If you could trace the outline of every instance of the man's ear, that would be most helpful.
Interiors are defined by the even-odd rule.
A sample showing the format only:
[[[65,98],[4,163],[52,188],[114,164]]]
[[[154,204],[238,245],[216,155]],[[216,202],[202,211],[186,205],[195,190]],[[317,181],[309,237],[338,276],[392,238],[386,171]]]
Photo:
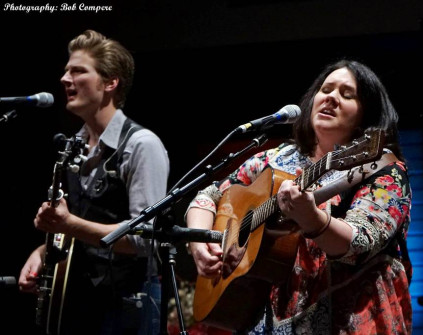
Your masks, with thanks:
[[[118,78],[114,78],[105,83],[105,90],[108,92],[110,92],[117,88],[117,87],[119,83],[119,79]]]

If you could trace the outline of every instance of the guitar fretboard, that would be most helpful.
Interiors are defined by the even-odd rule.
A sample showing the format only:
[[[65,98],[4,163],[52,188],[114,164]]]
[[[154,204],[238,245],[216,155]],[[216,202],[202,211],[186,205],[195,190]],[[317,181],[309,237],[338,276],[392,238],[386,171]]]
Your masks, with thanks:
[[[307,189],[311,185],[319,178],[324,174],[329,171],[328,162],[330,161],[332,152],[330,152],[317,162],[312,164],[308,168],[304,169],[303,173],[294,180],[295,183],[299,185],[301,190]],[[253,231],[261,225],[271,215],[279,210],[276,194],[268,199],[254,210],[253,215],[251,226],[251,231]]]
[[[278,210],[279,208],[276,195],[273,195],[262,204],[259,206],[254,210],[251,225],[251,231],[253,231],[257,228],[264,222],[265,222],[267,218]]]
[[[314,163],[304,170],[303,173],[294,180],[296,184],[300,186],[300,190],[305,190],[310,186],[329,170],[330,165],[329,164],[332,156],[332,152],[329,152],[318,161],[319,162]]]

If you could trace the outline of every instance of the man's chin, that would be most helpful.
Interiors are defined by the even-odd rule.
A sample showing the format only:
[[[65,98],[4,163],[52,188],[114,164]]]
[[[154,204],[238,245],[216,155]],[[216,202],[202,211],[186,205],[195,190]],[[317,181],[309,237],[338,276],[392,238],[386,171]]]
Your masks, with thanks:
[[[81,109],[79,106],[72,102],[68,102],[66,105],[66,109],[70,112],[77,115],[79,114],[79,112]]]

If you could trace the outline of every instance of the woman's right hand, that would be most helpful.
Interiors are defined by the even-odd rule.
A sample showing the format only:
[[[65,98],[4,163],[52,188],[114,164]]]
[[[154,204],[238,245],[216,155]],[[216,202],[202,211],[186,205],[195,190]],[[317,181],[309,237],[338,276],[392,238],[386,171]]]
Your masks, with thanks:
[[[191,253],[196,265],[198,275],[208,278],[215,278],[221,274],[222,262],[222,256],[223,252],[221,246],[216,243],[208,243],[191,241],[190,244]],[[200,208],[193,207],[188,210],[186,218],[188,228],[207,229],[212,229],[213,225],[214,215],[211,211]]]
[[[213,243],[191,242],[190,244],[191,252],[195,262],[197,270],[198,275],[208,278],[214,278],[221,275],[222,261],[222,256],[223,252],[219,244]]]

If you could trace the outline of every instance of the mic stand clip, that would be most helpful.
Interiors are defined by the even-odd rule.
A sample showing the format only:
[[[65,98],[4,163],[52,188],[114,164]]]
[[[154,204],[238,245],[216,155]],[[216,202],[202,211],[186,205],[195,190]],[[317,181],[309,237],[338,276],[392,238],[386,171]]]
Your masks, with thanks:
[[[14,108],[14,110],[9,111],[2,115],[2,117],[0,117],[0,122],[7,122],[11,119],[12,119],[16,118],[17,114],[17,112]]]

